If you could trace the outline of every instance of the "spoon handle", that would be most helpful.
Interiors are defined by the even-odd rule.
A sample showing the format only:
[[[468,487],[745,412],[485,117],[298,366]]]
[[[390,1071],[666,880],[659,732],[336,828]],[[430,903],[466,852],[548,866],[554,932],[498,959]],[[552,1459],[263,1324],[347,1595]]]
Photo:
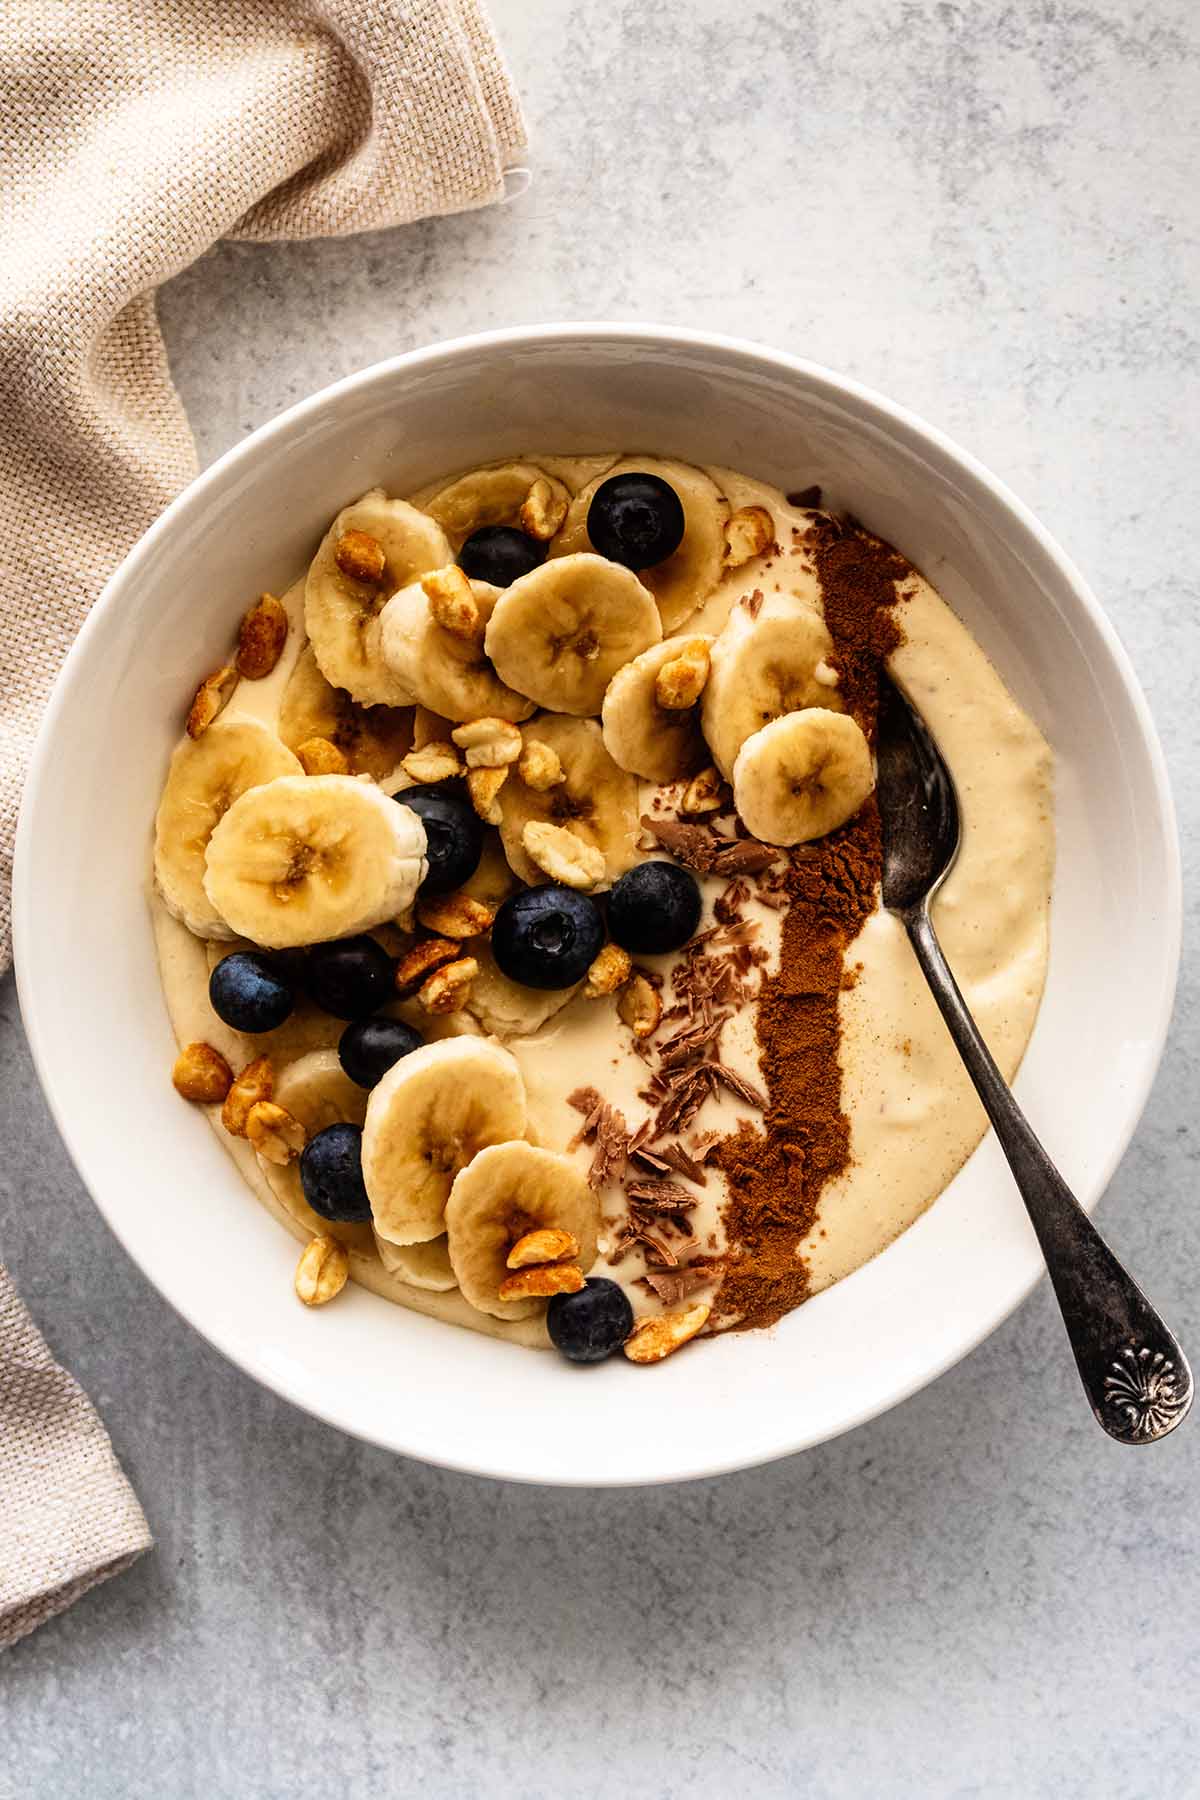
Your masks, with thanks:
[[[1048,1157],[998,1070],[939,945],[926,902],[902,915],[910,940],[933,995],[1002,1146],[1039,1240],[1086,1393],[1099,1425],[1121,1443],[1144,1444],[1165,1436],[1183,1421],[1193,1398],[1192,1375],[1176,1338],[1100,1236]]]

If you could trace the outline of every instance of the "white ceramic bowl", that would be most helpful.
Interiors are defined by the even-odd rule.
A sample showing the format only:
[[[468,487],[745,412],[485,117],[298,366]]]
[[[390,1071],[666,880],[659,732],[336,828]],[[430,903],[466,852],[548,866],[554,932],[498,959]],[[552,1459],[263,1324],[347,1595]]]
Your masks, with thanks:
[[[436,1463],[500,1477],[593,1485],[689,1478],[752,1464],[819,1442],[895,1404],[964,1355],[1027,1294],[1042,1268],[1035,1242],[994,1140],[988,1139],[934,1206],[884,1254],[765,1333],[722,1338],[645,1373],[617,1359],[590,1371],[435,1323],[355,1289],[319,1316],[296,1305],[290,1284],[297,1246],[250,1196],[204,1120],[179,1103],[166,1078],[175,1052],[160,993],[145,901],[152,817],[185,697],[223,653],[248,594],[286,585],[303,566],[334,511],[377,481],[400,493],[465,465],[525,450],[644,449],[738,467],[790,489],[816,482],[901,549],[939,586],[1049,738],[1057,756],[1058,858],[1048,987],[1016,1091],[1085,1206],[1100,1196],[1134,1130],[1161,1053],[1176,977],[1180,915],[1178,851],[1167,777],[1147,707],[1119,643],[1083,580],[1029,512],[988,473],[929,426],[855,383],[779,352],[674,328],[576,325],[512,330],[445,344],[382,363],[296,406],[231,450],[166,511],[111,580],[66,663],[40,734],[20,823],[15,902],[20,997],[40,1076],[76,1166],[111,1226],[157,1288],[208,1339],[255,1378],[339,1428]]]

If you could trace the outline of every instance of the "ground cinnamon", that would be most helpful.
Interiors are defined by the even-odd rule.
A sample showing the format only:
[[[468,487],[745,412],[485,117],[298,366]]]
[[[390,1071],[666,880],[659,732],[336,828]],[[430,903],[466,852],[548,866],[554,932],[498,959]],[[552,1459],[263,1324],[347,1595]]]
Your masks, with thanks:
[[[757,1032],[768,1103],[761,1128],[747,1120],[717,1147],[711,1159],[725,1172],[729,1192],[722,1214],[730,1252],[718,1300],[718,1324],[742,1330],[771,1324],[806,1298],[807,1273],[795,1250],[814,1222],[824,1184],[849,1164],[849,1121],[842,1108],[838,998],[844,982],[845,951],[875,906],[881,858],[879,815],[871,800],[853,821],[823,840],[790,852],[785,873],[768,872],[761,879],[786,895],[779,971],[764,983],[757,1008]],[[855,526],[831,520],[817,525],[809,544],[813,548],[843,693],[849,709],[873,737],[881,661],[901,639],[894,611],[897,582],[912,572],[898,552]]]

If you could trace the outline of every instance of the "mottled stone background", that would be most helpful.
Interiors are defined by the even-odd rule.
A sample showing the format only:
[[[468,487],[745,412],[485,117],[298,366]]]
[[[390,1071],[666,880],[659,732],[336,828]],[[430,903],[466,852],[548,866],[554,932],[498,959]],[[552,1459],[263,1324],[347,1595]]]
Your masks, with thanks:
[[[609,1494],[524,1490],[449,1476],[352,1443],[250,1385],[165,1308],[103,1227],[67,1163],[29,1068],[11,983],[0,989],[0,1242],[49,1339],[99,1403],[158,1535],[158,1551],[8,1655],[0,1668],[0,1797],[72,1800],[72,1796],[685,1795],[1172,1797],[1199,1793],[1197,1499],[1200,1423],[1144,1453],[1111,1446],[1089,1420],[1045,1285],[1002,1331],[937,1385],[853,1436],[773,1468],[683,1488]],[[1196,605],[1199,27],[1191,1],[955,4],[787,0],[494,0],[534,133],[532,189],[508,208],[339,244],[223,249],[174,282],[161,301],[169,348],[205,458],[330,378],[429,339],[506,323],[605,316],[714,326],[790,347],[876,385],[939,424],[1008,479],[1087,569],[1131,650],[1167,742],[1191,876],[1200,839]],[[1143,1126],[1102,1209],[1102,1224],[1198,1353],[1195,955],[1187,957],[1173,1041]]]

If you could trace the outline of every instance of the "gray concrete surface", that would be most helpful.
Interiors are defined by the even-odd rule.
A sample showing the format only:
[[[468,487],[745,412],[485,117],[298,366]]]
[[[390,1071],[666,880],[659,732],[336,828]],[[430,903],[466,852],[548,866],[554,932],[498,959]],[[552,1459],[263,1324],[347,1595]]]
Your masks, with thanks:
[[[1197,1793],[1200,1425],[1141,1454],[1111,1446],[1089,1421],[1045,1286],[983,1349],[929,1390],[850,1438],[772,1468],[686,1488],[602,1495],[509,1489],[404,1463],[345,1439],[248,1384],[166,1309],[107,1233],[68,1165],[32,1078],[11,984],[0,990],[0,1244],[36,1317],[100,1406],[157,1532],[157,1552],[16,1649],[0,1665],[0,1797],[387,1795],[591,1796],[738,1792],[758,1796],[1181,1796]],[[206,458],[301,394],[384,354],[468,329],[551,318],[646,317],[729,329],[794,348],[875,384],[938,423],[1011,481],[1091,574],[1145,681],[1174,769],[1191,893],[1200,838],[1195,539],[1198,385],[1196,116],[1200,93],[1200,26],[1186,0],[1016,4],[675,0],[495,0],[535,137],[532,190],[509,208],[342,244],[222,249],[172,284],[161,303],[171,356]],[[1104,1228],[1198,1350],[1196,960],[1190,943],[1171,1047],[1143,1126],[1101,1211]]]

